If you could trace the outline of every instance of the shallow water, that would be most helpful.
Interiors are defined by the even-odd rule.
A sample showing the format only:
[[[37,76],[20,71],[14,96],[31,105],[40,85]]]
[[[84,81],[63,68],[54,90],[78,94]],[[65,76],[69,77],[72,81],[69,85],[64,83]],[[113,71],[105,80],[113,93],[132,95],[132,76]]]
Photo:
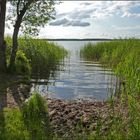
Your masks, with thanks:
[[[55,43],[57,43],[65,48],[70,51],[70,52],[69,56],[62,61],[60,63],[60,68],[55,72],[55,76],[50,76],[49,81],[48,79],[45,83],[45,79],[40,79],[38,83],[34,84],[33,85],[31,91],[37,91],[41,93],[42,94],[46,94],[51,98],[56,98],[70,100],[82,99],[87,100],[93,100],[91,99],[100,100],[105,100],[109,98],[114,92],[115,90],[116,79],[111,69],[104,68],[98,63],[97,63],[90,61],[84,61],[84,59],[80,57],[79,51],[84,45],[90,41],[58,41]],[[94,43],[98,42],[92,41],[90,42]]]

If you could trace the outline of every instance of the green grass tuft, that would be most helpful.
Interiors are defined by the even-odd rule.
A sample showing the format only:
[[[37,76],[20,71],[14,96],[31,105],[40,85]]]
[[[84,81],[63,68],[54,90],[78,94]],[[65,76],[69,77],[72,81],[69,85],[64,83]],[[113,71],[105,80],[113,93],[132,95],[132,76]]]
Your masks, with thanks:
[[[20,109],[13,109],[5,108],[5,109],[0,111],[0,140],[42,140],[47,140],[51,139],[51,133],[49,123],[49,119],[47,106],[46,102],[40,94],[34,93],[29,99],[28,101],[24,103],[23,107]]]

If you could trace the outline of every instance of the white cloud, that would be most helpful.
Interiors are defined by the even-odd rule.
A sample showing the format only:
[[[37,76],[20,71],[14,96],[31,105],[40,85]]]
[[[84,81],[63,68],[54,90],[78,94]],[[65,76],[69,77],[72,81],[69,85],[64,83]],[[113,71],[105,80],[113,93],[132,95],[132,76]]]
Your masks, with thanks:
[[[139,18],[140,17],[140,13],[132,13],[128,11],[127,11],[121,16],[124,17],[130,17],[128,18],[132,17]]]
[[[139,38],[140,26],[134,21],[138,21],[140,17],[140,13],[139,12],[135,12],[131,9],[136,7],[140,7],[140,1],[62,1],[64,2],[56,6],[56,20],[50,21],[49,23],[54,26],[47,25],[45,28],[41,29],[41,31],[39,37],[44,38],[85,38],[89,37],[94,38],[98,38],[102,37],[105,38],[109,38],[131,36],[134,34],[138,36]],[[9,35],[13,29],[13,28],[5,30]],[[120,19],[121,21],[117,22],[114,22]],[[121,22],[125,22],[121,24]],[[111,21],[114,20],[115,18],[115,21]],[[109,18],[112,17],[114,18]]]
[[[59,18],[66,17],[72,19],[84,19],[91,18],[98,19],[107,18],[114,15],[120,15],[122,17],[140,17],[140,13],[132,13],[130,12],[131,8],[138,6],[140,6],[140,2],[136,1],[99,1],[81,2],[76,2],[70,1],[72,2],[64,2],[61,6],[65,8],[59,9],[57,12],[57,13],[56,17]],[[71,9],[67,7],[69,5],[70,8],[71,6]]]
[[[50,25],[55,26],[62,26],[60,25],[65,26],[78,26],[85,27],[90,25],[90,23],[89,22],[85,22],[80,20],[69,20],[66,18],[61,19],[59,20],[60,19],[50,22],[49,26]]]

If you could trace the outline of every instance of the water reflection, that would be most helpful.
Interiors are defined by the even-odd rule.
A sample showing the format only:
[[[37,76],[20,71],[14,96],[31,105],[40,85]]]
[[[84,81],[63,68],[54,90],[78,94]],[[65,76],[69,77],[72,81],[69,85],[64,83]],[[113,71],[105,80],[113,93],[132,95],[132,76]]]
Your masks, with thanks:
[[[107,69],[102,67],[99,63],[97,63],[89,61],[84,61],[83,58],[80,58],[79,51],[82,46],[86,43],[88,42],[84,41],[67,41],[63,42],[63,41],[56,42],[63,46],[70,51],[70,55],[61,62],[60,61],[59,69],[57,69],[53,75],[50,75],[49,80],[44,81],[40,79],[36,84],[33,84],[32,91],[36,90],[40,92],[42,94],[46,94],[51,98],[55,98],[71,100],[80,99],[89,99],[104,100],[108,99],[115,90],[115,84],[116,79],[111,69]],[[95,43],[97,42],[92,42]]]

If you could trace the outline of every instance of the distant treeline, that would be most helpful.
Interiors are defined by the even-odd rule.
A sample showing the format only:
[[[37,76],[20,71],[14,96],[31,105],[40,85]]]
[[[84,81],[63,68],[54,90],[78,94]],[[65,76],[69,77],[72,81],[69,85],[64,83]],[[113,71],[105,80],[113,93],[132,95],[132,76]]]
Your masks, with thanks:
[[[63,39],[45,39],[43,40],[54,41],[110,41],[114,39],[103,39],[105,38],[99,39],[90,38],[80,39],[65,39],[61,38]]]

